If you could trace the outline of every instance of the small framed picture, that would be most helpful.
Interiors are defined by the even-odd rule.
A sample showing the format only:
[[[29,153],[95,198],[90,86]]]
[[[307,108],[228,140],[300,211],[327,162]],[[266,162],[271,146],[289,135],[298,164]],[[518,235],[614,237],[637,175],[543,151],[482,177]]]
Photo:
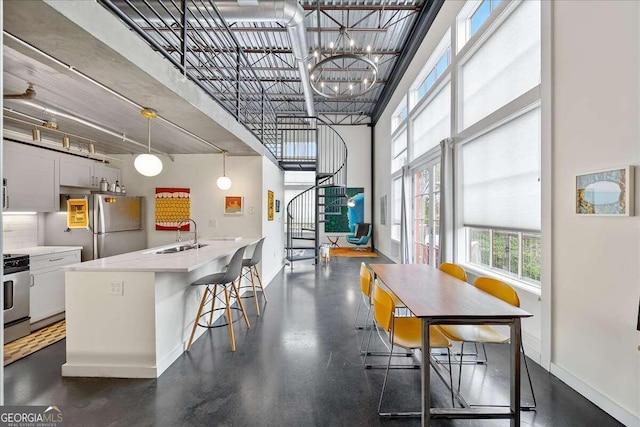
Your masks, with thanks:
[[[243,196],[224,196],[224,214],[233,215],[243,215]]]
[[[275,202],[275,212],[278,213],[280,212],[280,200],[276,199]]]
[[[633,216],[633,193],[634,171],[633,166],[624,166],[618,168],[608,169],[576,175],[576,214],[591,216]]]

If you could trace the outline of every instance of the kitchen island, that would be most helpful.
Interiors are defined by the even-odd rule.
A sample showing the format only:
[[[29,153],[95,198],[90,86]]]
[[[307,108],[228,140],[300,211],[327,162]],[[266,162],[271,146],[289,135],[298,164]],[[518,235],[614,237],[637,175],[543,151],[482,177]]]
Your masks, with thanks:
[[[65,267],[66,305],[66,362],[62,367],[62,376],[138,378],[157,378],[184,352],[203,290],[199,287],[191,287],[190,283],[205,275],[221,271],[237,248],[255,243],[257,238],[243,238],[238,240],[201,240],[202,247],[174,253],[158,253],[174,244],[75,264]],[[196,334],[200,335],[206,330],[200,327]]]

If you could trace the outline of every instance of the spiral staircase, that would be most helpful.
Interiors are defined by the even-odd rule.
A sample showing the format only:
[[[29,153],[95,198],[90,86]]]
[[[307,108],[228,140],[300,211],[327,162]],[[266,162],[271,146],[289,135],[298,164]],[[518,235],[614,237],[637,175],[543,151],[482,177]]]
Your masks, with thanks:
[[[288,116],[280,116],[277,123],[278,143],[272,150],[279,162],[281,169],[288,171],[315,171],[315,183],[292,199],[286,206],[286,258],[292,269],[295,261],[314,259],[318,260],[320,228],[332,215],[342,215],[342,207],[346,206],[347,198],[346,190],[347,182],[347,148],[343,139],[331,125],[318,117]]]

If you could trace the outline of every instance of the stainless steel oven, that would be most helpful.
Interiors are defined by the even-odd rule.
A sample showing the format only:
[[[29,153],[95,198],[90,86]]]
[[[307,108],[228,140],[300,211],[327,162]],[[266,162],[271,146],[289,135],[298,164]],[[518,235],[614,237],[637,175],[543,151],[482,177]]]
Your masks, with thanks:
[[[29,255],[15,255],[3,254],[3,260],[4,272],[2,277],[4,298],[4,344],[30,334],[30,319],[29,315],[30,305],[30,288]]]

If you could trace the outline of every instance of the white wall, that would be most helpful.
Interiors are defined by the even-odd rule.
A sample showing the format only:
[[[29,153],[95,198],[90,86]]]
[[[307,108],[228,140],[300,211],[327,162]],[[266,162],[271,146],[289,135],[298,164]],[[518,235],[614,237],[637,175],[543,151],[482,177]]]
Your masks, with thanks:
[[[128,195],[145,196],[146,208],[147,245],[152,247],[174,242],[177,234],[171,231],[155,231],[155,210],[154,199],[156,187],[189,187],[191,192],[191,217],[197,222],[199,237],[204,238],[222,236],[262,237],[261,213],[263,198],[261,190],[262,172],[262,157],[236,157],[226,156],[226,172],[233,182],[230,190],[222,191],[216,185],[217,178],[222,175],[222,156],[216,154],[200,155],[175,155],[175,163],[162,156],[164,169],[157,177],[145,177],[137,173],[133,166],[133,156],[120,156],[123,160],[119,165],[122,171],[122,181],[126,186]],[[223,214],[223,201],[225,195],[244,196],[244,214],[240,216]]]
[[[284,231],[285,226],[284,181],[284,172],[279,169],[275,164],[265,157],[262,157],[262,200],[260,216],[262,219],[262,235],[267,237],[263,245],[262,259],[261,268],[263,280],[265,284],[270,282],[273,277],[281,270],[284,265],[284,248],[285,244]],[[267,191],[270,190],[274,192],[274,205],[275,207],[275,200],[280,200],[280,212],[276,212],[274,207],[274,219],[268,222],[267,215]]]
[[[640,353],[638,349],[640,334],[636,329],[640,291],[640,216],[624,218],[596,217],[579,217],[574,214],[574,174],[629,164],[640,166],[640,92],[640,3],[624,1],[592,1],[574,2],[553,2],[553,200],[552,339],[552,371],[628,425],[640,425]],[[639,195],[638,179],[636,179],[636,201]]]
[[[347,165],[347,187],[363,187],[365,195],[365,222],[371,222],[371,213],[373,198],[371,186],[371,177],[372,173],[371,164],[371,128],[366,125],[359,125],[355,126],[333,126],[346,143],[348,152]],[[320,231],[320,243],[327,243],[328,241],[325,236],[324,228],[321,224]],[[352,246],[343,239],[339,239],[340,246]],[[332,235],[337,234],[347,234],[345,233],[328,233]]]

